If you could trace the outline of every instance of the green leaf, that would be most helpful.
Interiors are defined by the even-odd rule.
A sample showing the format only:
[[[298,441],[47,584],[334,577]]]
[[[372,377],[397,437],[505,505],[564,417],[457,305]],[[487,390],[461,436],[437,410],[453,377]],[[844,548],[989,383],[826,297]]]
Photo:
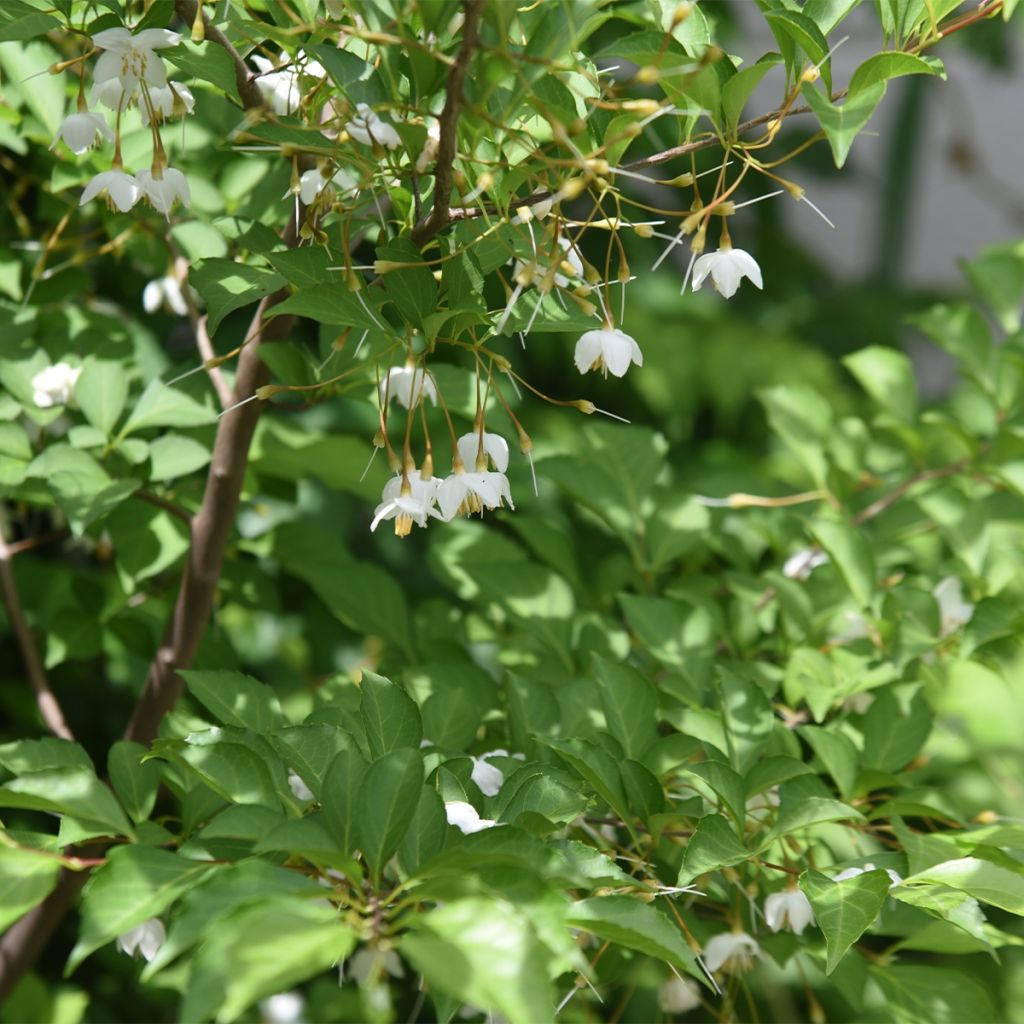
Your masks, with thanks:
[[[347,291],[342,282],[305,287],[268,311],[267,316],[291,314],[308,318],[324,324],[345,325],[367,330],[389,331],[387,322],[379,311],[380,299],[366,289],[356,292]]]
[[[467,1003],[504,1016],[513,1024],[535,1024],[552,1019],[555,996],[548,975],[549,951],[543,946],[525,914],[512,904],[497,899],[471,898],[452,901],[414,918],[414,925],[399,939],[399,948],[432,988],[436,987]]]
[[[802,775],[780,785],[780,806],[776,823],[762,844],[762,849],[779,838],[796,831],[826,822],[848,820],[855,821],[862,820],[862,814],[851,806],[827,796],[828,790],[815,775]]]
[[[972,306],[966,304],[944,305],[940,304],[907,319],[925,333],[937,344],[961,362],[974,374],[983,377],[987,373],[994,347],[990,331],[983,316]]]
[[[213,409],[198,402],[185,393],[154,379],[144,391],[121,431],[119,436],[124,437],[137,430],[159,427],[191,427],[216,422],[217,416]]]
[[[630,666],[596,657],[594,663],[596,677],[607,724],[610,731],[620,741],[627,758],[640,759],[657,738],[657,696],[654,686],[643,676]]]
[[[864,609],[869,609],[876,590],[877,571],[872,550],[864,536],[857,528],[837,519],[818,518],[811,525],[812,531],[837,567],[856,602]]]
[[[401,687],[387,679],[367,670],[363,670],[360,691],[360,714],[365,728],[371,756],[375,759],[400,747],[418,748],[423,735],[423,730],[419,710],[416,704]]]
[[[891,885],[891,880],[885,871],[878,870],[865,872],[852,878],[836,882],[818,871],[805,871],[799,878],[799,886],[808,898],[814,911],[817,924],[825,935],[827,948],[826,974],[831,974],[851,946],[875,920],[885,901]]]
[[[856,135],[865,127],[886,92],[886,84],[881,82],[875,85],[864,88],[856,97],[848,98],[842,106],[835,105],[826,96],[807,82],[802,87],[802,94],[821,124],[831,147],[836,167],[843,166]]]
[[[209,330],[212,336],[226,316],[235,310],[258,301],[283,287],[285,283],[284,277],[269,268],[248,265],[234,260],[221,258],[209,258],[194,264],[189,275],[189,283],[199,292],[207,308]]]
[[[0,745],[0,764],[13,774],[18,775],[50,769],[74,769],[78,768],[93,771],[93,765],[87,753],[78,743],[51,737],[46,737],[36,740],[18,740]]]
[[[811,726],[801,726],[798,733],[806,740],[837,784],[840,794],[847,799],[852,796],[857,776],[858,752],[852,741],[845,735],[837,730]]]
[[[307,785],[321,804],[324,800],[325,781],[332,762],[339,753],[352,748],[352,739],[336,725],[320,723],[285,728],[276,731],[268,737],[289,768],[296,772]]]
[[[996,1011],[986,987],[970,976],[946,965],[938,966],[888,964],[884,967],[869,967],[870,975],[880,988],[884,997],[886,1010],[894,1024],[961,1024],[967,1020],[975,1024],[988,1024],[997,1020]]]
[[[785,57],[787,39],[796,44],[808,58],[811,64],[819,67],[822,80],[830,94],[832,88],[831,73],[831,63],[828,57],[829,47],[824,35],[815,22],[804,14],[796,11],[784,9],[768,10],[764,16],[769,27],[779,43]],[[793,78],[797,77],[800,69],[793,60],[787,62],[793,64]]]
[[[192,734],[187,745],[180,752],[180,756],[212,790],[223,798],[234,803],[263,805],[276,807],[280,801],[267,762],[250,747],[242,743],[221,738],[222,730],[214,728],[205,733]]]
[[[376,884],[379,880],[384,866],[398,847],[407,830],[418,805],[423,782],[423,763],[418,751],[404,747],[386,754],[374,762],[365,773],[355,799],[356,816],[355,823],[356,837]]]
[[[0,843],[0,931],[5,930],[8,926],[46,898],[56,885],[61,863],[60,858],[51,853],[20,848],[9,845],[5,842]]]
[[[719,684],[720,701],[730,758],[737,772],[743,773],[755,762],[763,751],[772,732],[774,715],[771,703],[758,683],[737,671],[723,670]]]
[[[116,741],[110,749],[108,756],[108,772],[115,792],[122,805],[135,823],[146,820],[152,812],[162,776],[162,770],[159,762],[142,760],[148,753],[147,747],[131,741]]]
[[[1024,873],[977,857],[965,857],[934,865],[905,879],[901,884],[910,887],[940,885],[961,891],[978,900],[1020,916],[1024,916]]]
[[[234,64],[227,50],[216,42],[206,41],[197,44],[184,39],[178,46],[161,50],[161,56],[194,78],[211,83],[220,91],[240,103]]]
[[[628,828],[632,830],[630,807],[626,798],[616,760],[596,743],[582,740],[566,740],[562,741],[545,741],[547,745],[567,761],[591,786],[594,790],[623,820]]]
[[[268,733],[285,723],[277,697],[270,687],[242,673],[224,670],[182,670],[179,674],[184,678],[189,691],[221,724],[251,729],[258,733]]]
[[[763,388],[757,395],[764,406],[773,431],[778,434],[797,457],[816,485],[820,488],[827,486],[827,463],[824,452],[832,434],[832,411],[826,399],[813,388],[801,386]]]
[[[413,265],[384,273],[383,280],[385,291],[403,316],[415,324],[422,326],[426,318],[437,310],[438,286],[429,267],[423,263],[423,258],[416,246],[406,239],[393,239],[388,246],[376,248],[377,260]]]
[[[91,358],[84,362],[81,374],[75,384],[75,400],[88,421],[106,437],[110,437],[127,400],[128,392],[128,376],[125,365],[121,361]]]
[[[743,778],[732,768],[723,762],[711,759],[687,766],[685,770],[702,779],[724,803],[737,825],[742,825],[745,817],[746,790]]]
[[[373,66],[357,56],[333,45],[322,43],[309,48],[327,71],[329,76],[349,99],[353,105],[363,102],[372,106],[388,100],[388,93]]]
[[[608,895],[583,900],[572,904],[568,911],[567,922],[570,926],[581,928],[597,936],[671,964],[707,984],[706,979],[696,962],[695,956],[677,927],[653,905],[627,895]]]
[[[917,755],[931,732],[933,715],[921,690],[914,693],[909,703],[901,702],[891,689],[885,689],[878,694],[861,723],[861,729],[864,736],[863,763],[864,767],[892,773],[904,767]]]
[[[195,1021],[214,1017],[218,1024],[229,1024],[260,999],[291,988],[308,978],[333,968],[351,952],[356,942],[356,935],[339,917],[335,908],[283,896],[243,907],[216,920],[208,930],[196,955],[180,1012],[181,1019]]]
[[[448,825],[443,802],[437,791],[429,786],[422,786],[420,797],[407,831],[400,844],[397,852],[400,865],[407,874],[413,874],[444,848]]]
[[[130,845],[111,848],[104,863],[97,869],[85,889],[82,907],[82,921],[78,940],[68,960],[66,973],[70,973],[92,952],[150,918],[160,915],[179,896],[211,870],[210,864],[189,860],[177,854],[152,847]]]
[[[843,362],[874,401],[883,409],[902,422],[912,423],[916,417],[917,407],[917,391],[913,368],[908,357],[895,349],[881,346],[870,346],[843,358]]]
[[[1005,332],[1015,332],[1020,328],[1022,307],[1024,303],[1024,245],[1014,242],[985,248],[976,258],[961,263],[961,268],[992,310]]]
[[[210,462],[211,453],[208,447],[193,439],[184,435],[173,433],[168,433],[155,438],[149,446],[150,466],[150,480],[161,482],[179,478],[204,467]]]
[[[9,781],[0,790],[0,807],[16,807],[72,815],[100,828],[100,834],[129,836],[133,834],[131,825],[110,790],[98,779],[90,766],[89,768],[76,767],[54,768],[27,773]]]
[[[943,79],[947,78],[941,61],[933,57],[923,57],[908,53],[895,51],[884,51],[870,57],[860,65],[851,77],[847,91],[850,98],[865,90],[887,82],[893,78],[915,74],[936,75]]]
[[[705,873],[744,862],[753,855],[737,837],[736,831],[722,815],[712,814],[700,818],[695,831],[686,846],[677,884],[686,885]]]
[[[722,104],[724,123],[727,132],[734,132],[749,99],[767,73],[781,62],[781,56],[774,54],[766,54],[751,66],[739,70],[726,82],[722,89]]]

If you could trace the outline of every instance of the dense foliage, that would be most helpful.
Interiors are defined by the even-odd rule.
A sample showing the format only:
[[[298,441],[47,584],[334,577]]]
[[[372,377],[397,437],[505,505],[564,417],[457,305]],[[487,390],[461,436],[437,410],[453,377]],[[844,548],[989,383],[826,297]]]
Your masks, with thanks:
[[[937,304],[880,287],[866,306],[785,240],[778,204],[828,220],[807,190],[818,147],[840,168],[895,77],[942,78],[945,37],[1002,27],[1014,4],[879,0],[876,54],[840,83],[830,59],[857,0],[759,3],[777,50],[751,54],[726,5],[476,0],[152,0],[8,0],[0,8],[6,222],[0,234],[0,576],[4,597],[0,773],[0,988],[9,1020],[554,1020],[990,1021],[1020,1018],[1024,827],[1020,822],[1024,463],[1024,243],[991,247],[964,269],[974,294]],[[956,364],[957,386],[937,402],[920,398],[911,360],[893,342],[909,320]]]

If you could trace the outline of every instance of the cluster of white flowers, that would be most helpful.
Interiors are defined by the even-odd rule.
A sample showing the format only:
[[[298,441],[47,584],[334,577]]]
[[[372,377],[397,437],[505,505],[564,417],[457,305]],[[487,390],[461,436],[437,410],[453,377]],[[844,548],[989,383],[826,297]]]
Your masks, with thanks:
[[[81,93],[77,111],[64,119],[53,142],[63,141],[78,156],[103,139],[115,143],[111,169],[97,174],[87,184],[79,201],[82,205],[104,194],[112,207],[125,213],[143,199],[159,212],[168,215],[175,202],[190,205],[190,187],[183,173],[169,166],[160,137],[159,123],[174,116],[182,117],[192,112],[195,102],[190,90],[182,84],[168,81],[166,65],[155,51],[177,45],[180,40],[178,33],[163,29],[147,29],[134,34],[124,27],[100,31],[92,37],[93,44],[103,51],[93,70],[92,103],[110,108],[116,113],[117,130],[113,132],[103,114],[89,110]],[[151,166],[133,174],[124,171],[120,150],[120,126],[123,112],[138,103],[142,122],[153,131],[153,154]]]

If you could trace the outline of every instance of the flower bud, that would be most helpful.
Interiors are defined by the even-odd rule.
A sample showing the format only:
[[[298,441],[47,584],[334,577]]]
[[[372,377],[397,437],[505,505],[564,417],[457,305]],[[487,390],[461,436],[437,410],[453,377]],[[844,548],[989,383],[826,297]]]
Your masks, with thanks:
[[[639,224],[634,226],[634,230],[637,235],[642,238],[651,238],[654,234],[654,228],[652,225],[644,224]]]
[[[574,178],[566,181],[563,185],[560,191],[562,200],[571,200],[576,198],[586,189],[586,183],[584,179],[580,178]]]
[[[644,99],[635,99],[627,100],[620,104],[621,110],[634,112],[643,116],[649,116],[661,109],[661,104],[653,99],[648,98]]]
[[[650,65],[639,68],[634,80],[639,84],[646,85],[656,84],[660,80],[661,72],[657,67]]]
[[[808,66],[802,73],[800,77],[801,82],[813,83],[818,81],[820,77],[820,69],[816,66]]]
[[[693,184],[694,178],[692,172],[685,172],[672,179],[664,181],[663,184],[671,186],[687,187]]]
[[[522,454],[526,455],[533,451],[532,439],[520,425],[518,428],[518,438],[520,450]]]
[[[281,385],[269,384],[257,388],[255,394],[258,399],[262,401],[266,401],[274,395],[288,389]]]
[[[596,406],[591,402],[587,400],[582,399],[570,403],[573,407],[587,415],[593,414],[596,410]]]

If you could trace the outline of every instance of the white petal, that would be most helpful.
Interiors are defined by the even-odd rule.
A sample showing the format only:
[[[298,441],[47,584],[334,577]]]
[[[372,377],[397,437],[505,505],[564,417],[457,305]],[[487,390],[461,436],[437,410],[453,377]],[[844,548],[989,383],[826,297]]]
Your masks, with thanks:
[[[489,764],[486,760],[474,758],[471,778],[485,796],[492,797],[498,793],[504,781],[504,775],[499,769]]]
[[[606,367],[613,376],[621,378],[627,372],[632,360],[633,349],[635,342],[632,338],[617,330],[608,330],[600,332],[603,336],[603,354]]]
[[[144,289],[142,297],[143,308],[146,312],[151,314],[156,312],[160,307],[163,301],[163,293],[162,280],[158,279],[148,282]]]
[[[590,370],[595,362],[602,353],[602,331],[592,330],[584,333],[579,339],[575,347],[574,358],[575,365],[580,373],[584,374]]]
[[[112,81],[119,81],[122,63],[122,57],[118,51],[108,50],[100,55],[93,69],[93,77],[94,87]]]
[[[388,502],[382,503],[375,508],[375,514],[370,527],[371,532],[375,531],[380,522],[385,519],[392,518],[397,514],[397,499]]]
[[[507,442],[499,435],[493,433],[483,432],[483,447],[485,456],[489,457],[498,471],[503,473],[507,470],[509,459],[509,450]],[[480,435],[474,431],[461,436],[456,443],[461,459],[467,468],[475,469],[480,439]]]
[[[458,510],[466,495],[468,488],[465,478],[467,474],[451,474],[442,481],[437,490],[436,498],[441,514],[441,518],[445,521],[450,521],[458,514]]]
[[[693,266],[691,281],[691,287],[693,291],[698,291],[712,270],[714,262],[715,253],[709,253],[699,256]]]
[[[179,33],[165,29],[147,29],[138,33],[133,37],[132,41],[135,46],[150,49],[155,49],[175,46],[182,40]]]
[[[116,53],[124,53],[132,44],[132,33],[124,28],[113,28],[98,32],[91,37],[93,44],[102,49]]]
[[[742,276],[740,269],[730,259],[718,258],[712,268],[712,277],[715,287],[722,296],[728,300],[737,292]],[[714,254],[720,257],[722,254]]]
[[[742,249],[731,249],[733,264],[758,288],[763,290],[763,282],[760,267],[751,255]]]

